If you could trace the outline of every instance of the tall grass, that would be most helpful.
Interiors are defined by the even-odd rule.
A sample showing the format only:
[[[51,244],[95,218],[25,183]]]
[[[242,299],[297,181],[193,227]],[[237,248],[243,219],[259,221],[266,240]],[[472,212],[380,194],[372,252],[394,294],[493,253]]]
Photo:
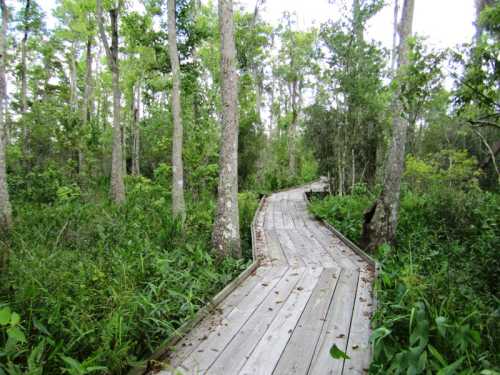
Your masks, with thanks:
[[[11,238],[3,240],[2,245],[10,247],[9,273],[1,275],[0,298],[0,312],[7,307],[21,315],[17,326],[25,337],[13,342],[8,333],[9,325],[0,326],[0,370],[9,374],[36,373],[45,374],[124,373],[133,362],[142,359],[156,349],[219,290],[246,267],[247,260],[225,260],[218,264],[211,255],[210,236],[214,205],[210,198],[189,204],[188,218],[184,226],[171,218],[169,192],[160,185],[143,178],[128,180],[127,203],[122,206],[116,206],[109,203],[104,194],[97,191],[92,196],[82,197],[78,188],[70,186],[57,189],[57,194],[51,202],[42,204],[17,202],[16,223]],[[242,232],[245,239],[249,234],[249,224],[257,203],[255,196],[247,195],[242,201]]]

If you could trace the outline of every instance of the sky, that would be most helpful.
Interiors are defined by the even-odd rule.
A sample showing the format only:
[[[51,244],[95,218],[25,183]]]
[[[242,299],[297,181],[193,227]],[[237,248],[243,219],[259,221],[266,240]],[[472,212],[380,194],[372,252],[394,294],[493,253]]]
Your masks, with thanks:
[[[416,5],[414,17],[414,30],[417,34],[427,37],[428,43],[432,46],[439,48],[453,47],[459,44],[471,41],[474,31],[474,0],[416,0]],[[270,23],[277,25],[285,11],[296,14],[298,27],[303,30],[313,26],[318,26],[325,21],[338,19],[341,13],[340,6],[348,0],[266,0],[261,12],[261,16]],[[387,48],[391,48],[392,44],[393,20],[393,0],[386,0],[387,5],[370,21],[365,35],[367,38],[379,41]],[[49,26],[53,23],[51,15],[56,0],[39,0],[39,3],[46,12]],[[253,12],[256,0],[235,0],[235,7],[242,7]],[[404,0],[399,0],[400,4]]]
[[[442,48],[452,47],[462,43],[471,41],[474,31],[474,0],[416,0],[414,19],[414,31],[421,36],[428,37],[428,42],[435,47]],[[345,0],[266,0],[261,13],[264,19],[274,24],[278,24],[283,12],[287,11],[296,13],[299,29],[305,29],[312,26],[318,26],[325,21],[338,19],[340,15],[340,5]],[[392,44],[393,20],[393,0],[386,0],[387,5],[371,20],[365,33],[366,37],[382,42],[384,46],[390,48]],[[253,10],[256,0],[235,0],[235,3],[249,10]],[[401,7],[402,0],[399,1]]]

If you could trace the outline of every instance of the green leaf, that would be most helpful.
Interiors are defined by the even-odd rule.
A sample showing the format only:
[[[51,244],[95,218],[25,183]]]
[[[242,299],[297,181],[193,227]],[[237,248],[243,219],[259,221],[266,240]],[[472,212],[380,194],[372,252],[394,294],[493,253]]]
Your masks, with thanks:
[[[441,366],[447,366],[448,364],[446,360],[444,358],[435,347],[429,344],[427,347],[434,358],[438,360]]]
[[[11,317],[11,311],[9,307],[5,307],[5,308],[0,309],[0,325],[5,325],[9,324]]]
[[[17,327],[10,327],[7,331],[7,333],[9,337],[17,342],[21,342],[24,343],[26,342],[26,338],[23,332]]]
[[[20,321],[20,315],[14,312],[15,313],[12,313],[10,322],[11,326],[13,326],[17,325]]]
[[[456,370],[458,369],[465,358],[463,357],[458,360],[447,366],[438,371],[437,375],[451,375],[455,374]]]
[[[336,344],[333,344],[333,345],[330,350],[330,355],[335,359],[350,359],[350,357],[344,352],[338,348]]]
[[[440,335],[444,337],[445,337],[446,329],[446,318],[442,316],[439,316],[435,318],[436,326],[437,324],[437,329]]]
[[[62,355],[60,355],[61,359],[68,365],[73,369],[80,371],[78,372],[83,372],[84,369],[80,362],[70,357]]]
[[[89,373],[97,371],[109,371],[107,367],[99,366],[91,366],[86,368],[86,373]]]

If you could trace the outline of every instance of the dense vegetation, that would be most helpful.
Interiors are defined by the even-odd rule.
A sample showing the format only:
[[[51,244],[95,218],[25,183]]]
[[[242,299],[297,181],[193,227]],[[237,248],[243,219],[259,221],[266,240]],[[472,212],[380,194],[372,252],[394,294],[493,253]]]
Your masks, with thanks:
[[[406,157],[398,166],[403,180],[393,207],[401,206],[395,240],[388,238],[374,253],[382,266],[376,287],[379,304],[375,317],[373,373],[495,374],[499,367],[499,217],[499,76],[500,4],[491,0],[479,1],[475,40],[449,51],[431,49],[425,39],[411,35],[411,17],[406,17],[406,31],[390,52],[365,36],[366,23],[385,5],[381,0],[345,0],[337,21],[299,32],[293,14],[285,14],[277,27],[262,20],[265,1],[258,0],[252,13],[239,9],[219,15],[214,3],[191,0],[146,0],[135,3],[121,0],[56,0],[53,17],[49,19],[36,0],[0,1],[2,20],[0,58],[0,374],[51,374],[124,373],[155,350],[216,293],[248,265],[251,252],[250,224],[262,194],[327,176],[331,197],[313,202],[312,212],[332,223],[354,241],[361,241],[365,215],[388,187],[387,158],[396,150]],[[216,247],[214,223],[221,222],[221,205],[231,208],[241,230],[232,232],[243,255]],[[224,16],[234,21],[235,57],[227,53],[227,29],[218,28]],[[237,168],[228,168],[232,184],[224,184],[224,150],[236,151]],[[235,98],[227,93],[226,63],[239,74]],[[396,119],[408,135],[402,144],[394,141]],[[223,189],[233,190],[235,201],[220,198]],[[227,134],[231,124],[233,132],[231,145]],[[186,207],[177,206],[182,193]],[[227,110],[238,101],[238,111]],[[404,0],[406,11],[413,0]]]
[[[381,268],[376,286],[378,309],[373,321],[375,329],[372,337],[376,354],[372,368],[374,373],[382,373],[403,371],[455,373],[460,369],[474,375],[485,369],[497,368],[500,360],[498,353],[500,330],[498,315],[498,304],[500,281],[497,271],[500,266],[498,255],[498,244],[500,240],[500,198],[498,194],[482,190],[474,179],[475,163],[462,152],[448,154],[450,165],[441,168],[437,167],[434,160],[426,161],[410,157],[407,162],[396,245],[381,247],[376,254]],[[352,195],[331,197],[314,201],[311,208],[315,215],[326,220],[354,241],[360,242],[364,213],[375,198],[363,185],[355,185]]]

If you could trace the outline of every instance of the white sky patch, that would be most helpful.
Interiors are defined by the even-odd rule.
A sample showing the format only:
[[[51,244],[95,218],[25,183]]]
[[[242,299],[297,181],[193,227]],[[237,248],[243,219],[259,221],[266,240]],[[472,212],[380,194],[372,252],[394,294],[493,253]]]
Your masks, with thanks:
[[[416,5],[414,17],[414,30],[417,34],[427,37],[430,44],[435,47],[446,48],[471,41],[474,31],[474,0],[416,0]],[[263,18],[274,25],[278,24],[284,12],[296,13],[298,29],[304,30],[312,26],[317,26],[329,20],[337,20],[341,14],[340,8],[345,1],[341,0],[332,1],[326,0],[266,0],[261,12]],[[369,22],[365,37],[380,41],[387,48],[392,48],[393,18],[393,0],[386,0],[386,6]],[[236,4],[250,11],[254,9],[256,0],[236,0]],[[404,0],[399,0],[400,6]]]

